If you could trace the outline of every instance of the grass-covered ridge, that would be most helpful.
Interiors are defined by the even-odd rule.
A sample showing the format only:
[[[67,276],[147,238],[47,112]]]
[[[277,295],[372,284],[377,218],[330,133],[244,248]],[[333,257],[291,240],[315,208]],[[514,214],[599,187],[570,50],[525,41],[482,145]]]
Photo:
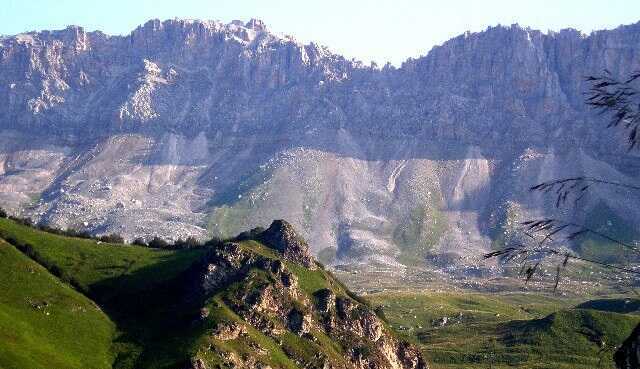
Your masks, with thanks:
[[[198,250],[177,251],[173,250],[162,250],[129,245],[100,243],[99,241],[61,236],[37,230],[10,220],[0,218],[0,237],[19,246],[30,246],[42,263],[50,265],[74,280],[80,288],[90,289],[95,287],[116,288],[118,283],[127,282],[127,289],[138,289],[148,287],[149,283],[158,283],[172,278],[197,258],[202,252]]]

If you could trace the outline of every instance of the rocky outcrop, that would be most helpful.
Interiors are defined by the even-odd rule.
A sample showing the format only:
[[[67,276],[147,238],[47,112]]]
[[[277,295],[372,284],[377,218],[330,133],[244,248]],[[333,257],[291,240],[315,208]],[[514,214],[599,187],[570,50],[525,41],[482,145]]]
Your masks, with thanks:
[[[302,237],[297,234],[294,229],[288,222],[281,220],[275,220],[267,230],[256,235],[256,239],[268,247],[272,248],[278,252],[282,259],[275,259],[261,258],[253,252],[249,252],[236,242],[228,242],[210,250],[199,267],[206,272],[196,272],[202,294],[209,294],[230,283],[245,276],[253,268],[259,268],[267,270],[277,276],[279,284],[288,290],[295,291],[298,286],[297,277],[285,268],[283,261],[286,261],[301,265],[308,269],[313,270],[317,268],[317,264],[311,255],[308,246]]]
[[[223,341],[227,341],[237,339],[241,335],[247,333],[246,328],[239,324],[231,322],[233,323],[223,323],[217,326],[212,334],[212,337],[218,340]]]
[[[207,365],[205,364],[204,360],[200,359],[195,359],[190,362],[190,364],[184,369],[209,369]]]
[[[553,215],[553,201],[530,193],[527,188],[541,181],[562,176],[605,177],[620,183],[638,183],[635,153],[629,154],[614,134],[603,134],[603,120],[582,104],[587,85],[583,77],[607,69],[618,77],[640,68],[640,23],[585,35],[575,30],[545,33],[517,26],[500,26],[454,38],[398,68],[379,69],[348,60],[314,43],[306,44],[271,33],[261,21],[221,23],[216,21],[152,20],[125,36],[111,36],[74,27],[59,31],[34,32],[0,38],[0,206],[61,228],[71,227],[95,233],[120,233],[130,239],[159,235],[168,238],[206,237],[212,232],[224,238],[280,218],[290,219],[325,262],[419,263],[435,255],[453,255],[454,264],[476,263],[492,244],[506,239],[519,218]],[[566,216],[581,224],[604,207],[633,226],[640,224],[640,208],[627,201],[628,196],[600,187],[584,198],[580,207]]]
[[[306,241],[298,235],[296,233],[291,224],[283,220],[275,220],[270,227],[258,236],[258,239],[265,244],[281,253],[286,260],[301,264],[310,269],[316,269],[316,264],[310,252]]]
[[[316,302],[316,308],[319,312],[323,313],[327,313],[332,310],[336,303],[336,295],[332,290],[325,288],[315,292],[314,295]]]
[[[347,290],[309,256],[306,244],[286,221],[275,221],[270,228],[255,236],[258,241],[248,240],[225,244],[211,250],[204,260],[193,267],[190,274],[194,276],[195,290],[199,291],[197,300],[207,305],[201,309],[197,323],[200,327],[212,327],[207,330],[208,343],[191,362],[206,366],[221,362],[236,367],[267,367],[274,347],[267,343],[278,346],[295,367],[325,369],[428,369],[420,352],[413,346],[399,340],[386,328],[380,318],[367,306],[353,299]],[[262,240],[271,240],[270,244],[261,244]],[[239,351],[233,347],[245,347]],[[325,288],[316,288],[319,283]]]

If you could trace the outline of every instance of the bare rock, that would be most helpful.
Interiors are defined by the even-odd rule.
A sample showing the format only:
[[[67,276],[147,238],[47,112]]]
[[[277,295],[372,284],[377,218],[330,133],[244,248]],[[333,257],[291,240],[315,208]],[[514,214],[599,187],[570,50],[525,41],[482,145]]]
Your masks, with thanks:
[[[310,269],[316,269],[317,266],[310,252],[306,241],[296,233],[292,225],[284,220],[274,220],[270,227],[259,235],[259,239],[268,246],[276,250],[282,254],[284,258],[290,261],[299,263]]]
[[[309,332],[312,326],[312,318],[310,314],[306,314],[303,312],[296,309],[292,309],[287,316],[287,324],[289,329],[294,332],[300,335],[305,334]]]
[[[319,312],[323,313],[327,313],[335,308],[336,301],[336,297],[334,292],[329,289],[324,288],[315,292],[314,296],[316,300],[316,308]]]
[[[226,323],[221,323],[213,330],[212,337],[219,340],[225,341],[237,339],[240,336],[248,332],[244,326],[234,322],[228,322]]]
[[[197,358],[193,358],[195,359],[192,359],[186,369],[209,369],[209,368],[204,361],[204,360]]]

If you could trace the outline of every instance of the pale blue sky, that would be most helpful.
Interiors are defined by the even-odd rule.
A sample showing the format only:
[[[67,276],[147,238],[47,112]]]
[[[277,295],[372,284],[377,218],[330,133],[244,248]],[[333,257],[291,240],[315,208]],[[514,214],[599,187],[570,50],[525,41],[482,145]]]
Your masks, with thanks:
[[[253,17],[263,19],[272,31],[294,35],[301,42],[315,41],[328,46],[335,52],[367,62],[374,60],[380,64],[390,61],[396,65],[408,58],[426,54],[432,47],[468,30],[480,31],[491,25],[516,23],[545,31],[571,27],[587,32],[640,21],[640,0],[480,0],[476,1],[452,0],[332,0],[314,1],[292,0],[127,0],[91,1],[87,0],[0,0],[0,34],[8,35],[32,30],[59,29],[71,24],[81,25],[90,30],[100,29],[110,34],[127,34],[138,25],[149,19],[188,18],[215,19],[226,21],[236,19],[247,20]]]

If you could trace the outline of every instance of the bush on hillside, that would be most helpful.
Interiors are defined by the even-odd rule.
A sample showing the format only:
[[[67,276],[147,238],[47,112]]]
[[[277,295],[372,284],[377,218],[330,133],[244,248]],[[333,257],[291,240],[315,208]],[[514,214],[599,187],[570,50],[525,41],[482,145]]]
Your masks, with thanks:
[[[203,246],[202,245],[197,239],[191,236],[184,240],[180,238],[173,243],[172,248],[177,249],[190,249],[195,248]]]
[[[165,240],[160,238],[156,236],[148,243],[148,247],[153,248],[163,249],[168,247],[169,245]]]
[[[123,237],[118,234],[113,233],[108,235],[104,235],[99,238],[99,240],[106,243],[121,244],[125,243],[125,241]]]
[[[21,218],[13,216],[8,216],[7,218],[14,221],[15,222],[26,226],[33,227],[34,225],[33,221],[29,218]]]
[[[94,238],[91,234],[86,231],[78,231],[74,229],[69,229],[65,231],[63,231],[65,236],[78,238],[89,239],[94,239]]]
[[[263,233],[266,230],[262,227],[256,227],[256,228],[243,232],[239,234],[233,239],[232,240],[237,242],[241,241],[252,240],[256,240],[259,234]]]
[[[132,245],[147,247],[150,246],[143,240],[145,239],[140,238],[136,238],[132,243]]]
[[[220,239],[222,238],[216,237],[214,236],[209,240],[204,243],[205,248],[206,247],[210,247],[215,248],[222,246],[224,244],[224,240]]]

